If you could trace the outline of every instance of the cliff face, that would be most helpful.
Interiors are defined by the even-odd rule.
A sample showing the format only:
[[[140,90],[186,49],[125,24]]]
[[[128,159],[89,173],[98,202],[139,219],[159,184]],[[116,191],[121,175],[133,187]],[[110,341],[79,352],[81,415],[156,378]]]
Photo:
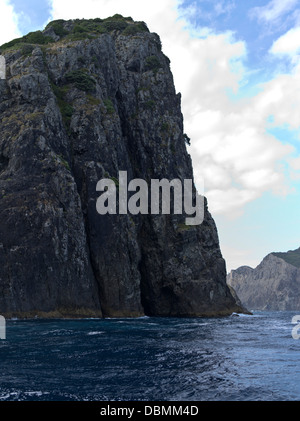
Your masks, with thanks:
[[[289,263],[294,258],[295,252],[290,253],[272,253],[265,257],[261,263],[254,269],[244,266],[232,271],[227,278],[228,285],[234,288],[243,305],[250,309],[283,311],[286,310],[300,310],[300,268]]]
[[[159,36],[149,32],[145,24],[116,16],[105,20],[58,21],[50,23],[44,31],[31,34],[2,46],[1,50],[6,59],[6,80],[0,80],[0,236],[0,313],[4,315],[83,316],[131,316],[150,315],[173,316],[221,315],[241,310],[227,287],[225,264],[220,251],[216,227],[206,205],[204,222],[198,226],[185,226],[185,215],[99,215],[96,210],[97,182],[103,178],[117,179],[119,171],[128,171],[128,179],[193,179],[191,161],[186,149],[180,102],[180,94],[176,94],[168,58],[162,53]]]

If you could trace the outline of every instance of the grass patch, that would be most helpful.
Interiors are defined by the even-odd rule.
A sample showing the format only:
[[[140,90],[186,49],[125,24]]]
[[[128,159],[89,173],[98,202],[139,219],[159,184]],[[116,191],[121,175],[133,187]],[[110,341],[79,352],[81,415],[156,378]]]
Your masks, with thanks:
[[[101,25],[103,29],[104,28],[106,32],[109,32],[117,30],[118,31],[122,31],[126,29],[128,25],[128,23],[124,20],[116,19],[118,20],[108,20],[104,21]]]
[[[70,133],[70,126],[71,120],[74,110],[72,106],[65,100],[66,93],[67,93],[69,88],[67,87],[60,87],[56,85],[52,82],[50,82],[53,91],[56,97],[59,108],[62,116],[63,122],[68,133],[69,135]]]
[[[138,22],[134,24],[132,24],[127,26],[122,33],[122,35],[128,36],[133,35],[135,35],[142,32],[149,32],[149,30],[147,26],[144,22]]]
[[[82,69],[78,69],[80,70],[77,70],[66,73],[65,78],[67,83],[74,83],[76,87],[80,90],[87,92],[89,92],[94,91],[96,83],[96,81],[89,75],[88,75],[86,71]]]
[[[155,72],[157,72],[162,66],[157,56],[153,55],[147,57],[145,63],[146,61],[145,70],[147,71],[151,70]]]
[[[155,107],[155,101],[153,100],[148,100],[145,104],[145,108],[149,110],[153,110]]]
[[[109,99],[104,99],[104,101],[103,101],[106,108],[108,114],[113,114],[115,113],[115,109],[112,100],[108,98]]]
[[[187,231],[193,228],[193,226],[189,225],[184,224],[186,223],[179,223],[178,226],[178,230],[181,231]]]
[[[52,38],[48,36],[46,36],[40,31],[34,31],[36,32],[31,32],[28,34],[20,38],[17,38],[11,41],[0,46],[0,48],[2,52],[6,50],[12,49],[16,49],[22,47],[22,45],[27,44],[44,45],[53,42]]]
[[[161,131],[164,132],[169,132],[170,128],[169,123],[165,122],[163,123],[162,123],[161,127]]]
[[[61,20],[57,20],[49,23],[46,28],[51,27],[54,31],[57,36],[62,37],[67,36],[69,32],[64,28],[63,23],[65,21]]]
[[[100,99],[96,98],[89,94],[87,96],[88,101],[90,105],[96,106],[100,105],[100,101],[101,103]]]

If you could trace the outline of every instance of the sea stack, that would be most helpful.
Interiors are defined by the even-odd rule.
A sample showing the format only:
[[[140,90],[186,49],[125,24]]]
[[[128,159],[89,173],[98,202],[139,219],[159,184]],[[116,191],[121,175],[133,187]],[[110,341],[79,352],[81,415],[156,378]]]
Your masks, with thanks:
[[[98,181],[104,178],[117,181],[119,171],[126,171],[129,179],[140,178],[149,183],[153,179],[193,179],[191,159],[187,152],[181,108],[181,95],[175,91],[169,60],[163,53],[159,36],[149,31],[145,23],[116,15],[105,19],[53,21],[46,28],[5,44],[0,49],[6,61],[6,79],[0,79],[0,273],[0,315],[23,317],[136,317],[145,315],[186,317],[197,316],[221,316],[242,311],[226,283],[226,266],[220,250],[216,225],[205,204],[203,224],[195,226],[185,225],[185,215],[108,215],[99,215],[96,209]]]

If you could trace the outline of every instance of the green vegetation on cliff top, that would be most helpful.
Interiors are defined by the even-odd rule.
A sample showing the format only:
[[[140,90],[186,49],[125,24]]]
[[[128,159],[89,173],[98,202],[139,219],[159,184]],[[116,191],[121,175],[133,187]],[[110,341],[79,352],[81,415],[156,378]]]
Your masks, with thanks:
[[[295,250],[291,250],[287,252],[277,252],[271,253],[275,256],[282,259],[288,263],[296,267],[300,268],[300,248],[299,248]]]
[[[116,14],[117,15],[103,19],[98,18],[92,19],[77,19],[66,21],[61,19],[50,22],[46,27],[44,31],[40,31],[32,32],[20,38],[17,38],[0,46],[1,53],[7,50],[18,49],[24,47],[24,45],[32,44],[37,45],[44,45],[55,42],[55,36],[60,40],[64,39],[74,41],[84,39],[91,39],[101,34],[110,33],[114,31],[117,31],[126,36],[134,35],[141,32],[149,32],[147,25],[143,22],[134,22],[131,17],[123,17],[122,15]],[[53,32],[55,34],[53,39]]]

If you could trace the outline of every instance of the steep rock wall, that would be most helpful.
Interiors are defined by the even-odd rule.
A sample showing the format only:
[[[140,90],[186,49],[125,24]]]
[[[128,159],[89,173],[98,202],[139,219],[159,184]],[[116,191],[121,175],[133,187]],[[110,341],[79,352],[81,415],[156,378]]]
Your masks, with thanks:
[[[127,171],[129,179],[141,178],[150,183],[151,179],[193,179],[191,158],[186,150],[180,94],[176,94],[169,61],[162,52],[159,36],[149,32],[145,24],[118,17],[114,20],[60,21],[49,24],[45,31],[3,46],[2,52],[5,56],[7,79],[0,81],[0,236],[0,313],[9,315],[74,316],[140,316],[144,314],[160,316],[197,316],[222,315],[241,310],[226,284],[226,271],[219,245],[217,229],[205,203],[205,221],[200,226],[185,226],[185,215],[99,215],[96,210],[96,183],[103,178],[117,180],[119,171]]]

